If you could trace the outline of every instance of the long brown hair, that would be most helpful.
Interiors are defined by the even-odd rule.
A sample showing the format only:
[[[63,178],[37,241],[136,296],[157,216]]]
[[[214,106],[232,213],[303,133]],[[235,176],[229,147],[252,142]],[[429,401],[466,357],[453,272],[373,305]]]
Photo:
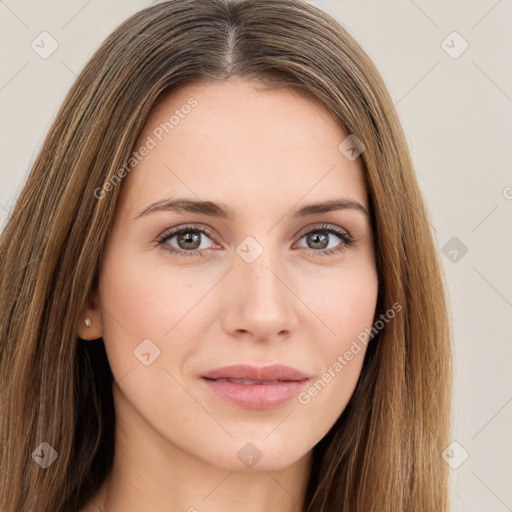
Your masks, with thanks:
[[[0,505],[1,511],[76,512],[96,494],[113,462],[115,418],[112,395],[112,375],[102,343],[77,343],[77,325],[96,285],[121,186],[105,187],[128,161],[139,133],[156,103],[179,86],[200,80],[210,83],[234,76],[256,78],[271,87],[289,87],[324,103],[349,134],[355,134],[365,147],[361,155],[371,209],[379,283],[376,319],[397,303],[403,307],[368,346],[362,372],[349,404],[327,435],[314,448],[313,464],[303,511],[388,512],[441,512],[449,509],[449,472],[440,454],[449,442],[452,366],[450,325],[443,273],[424,202],[399,120],[385,85],[373,63],[345,29],[324,12],[302,0],[172,0],[143,9],[121,24],[104,42],[83,69],[67,95],[45,140],[0,239]],[[34,451],[45,442],[59,455],[46,470],[35,462]],[[99,200],[98,190],[109,191]]]

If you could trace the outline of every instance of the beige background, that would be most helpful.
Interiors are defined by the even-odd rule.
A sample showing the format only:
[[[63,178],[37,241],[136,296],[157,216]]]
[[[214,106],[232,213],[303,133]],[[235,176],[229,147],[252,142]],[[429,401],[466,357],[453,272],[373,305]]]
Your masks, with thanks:
[[[452,464],[454,511],[512,512],[512,339],[511,332],[512,304],[512,0],[435,1],[419,0],[327,0],[312,2],[336,17],[361,44],[381,71],[399,111],[430,211],[450,290],[455,338],[455,383],[453,444],[443,457]],[[124,19],[153,2],[140,0],[47,0],[0,0],[0,106],[1,110],[0,223],[2,227],[59,106],[76,75],[106,36]],[[44,60],[30,46],[44,30],[59,43],[54,53]]]

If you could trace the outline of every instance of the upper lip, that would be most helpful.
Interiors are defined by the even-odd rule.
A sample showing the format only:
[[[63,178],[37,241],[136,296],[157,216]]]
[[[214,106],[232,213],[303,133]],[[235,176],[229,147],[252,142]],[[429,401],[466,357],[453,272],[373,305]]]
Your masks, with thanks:
[[[259,381],[263,382],[268,381],[280,380],[285,381],[300,381],[310,378],[306,374],[292,367],[280,364],[275,364],[268,366],[260,367],[244,364],[238,364],[215,369],[204,374],[203,377],[211,379],[243,379]]]

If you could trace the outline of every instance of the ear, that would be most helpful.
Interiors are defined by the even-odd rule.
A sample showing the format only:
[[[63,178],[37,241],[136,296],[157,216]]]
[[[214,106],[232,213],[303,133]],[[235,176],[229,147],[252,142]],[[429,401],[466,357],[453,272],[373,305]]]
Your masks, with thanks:
[[[77,328],[77,333],[78,337],[84,340],[94,340],[102,337],[103,330],[102,327],[102,319],[99,306],[99,298],[96,290],[92,295],[90,300],[86,307],[82,311]],[[86,326],[86,319],[90,319],[90,326]]]

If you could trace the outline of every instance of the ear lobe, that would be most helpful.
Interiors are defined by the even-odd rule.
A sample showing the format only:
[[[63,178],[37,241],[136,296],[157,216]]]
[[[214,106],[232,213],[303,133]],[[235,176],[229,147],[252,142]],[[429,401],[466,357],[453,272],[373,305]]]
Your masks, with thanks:
[[[91,296],[91,298],[88,303],[84,308],[79,318],[77,329],[77,335],[80,339],[87,340],[94,340],[102,337],[102,319],[99,306],[98,293],[95,291]]]

